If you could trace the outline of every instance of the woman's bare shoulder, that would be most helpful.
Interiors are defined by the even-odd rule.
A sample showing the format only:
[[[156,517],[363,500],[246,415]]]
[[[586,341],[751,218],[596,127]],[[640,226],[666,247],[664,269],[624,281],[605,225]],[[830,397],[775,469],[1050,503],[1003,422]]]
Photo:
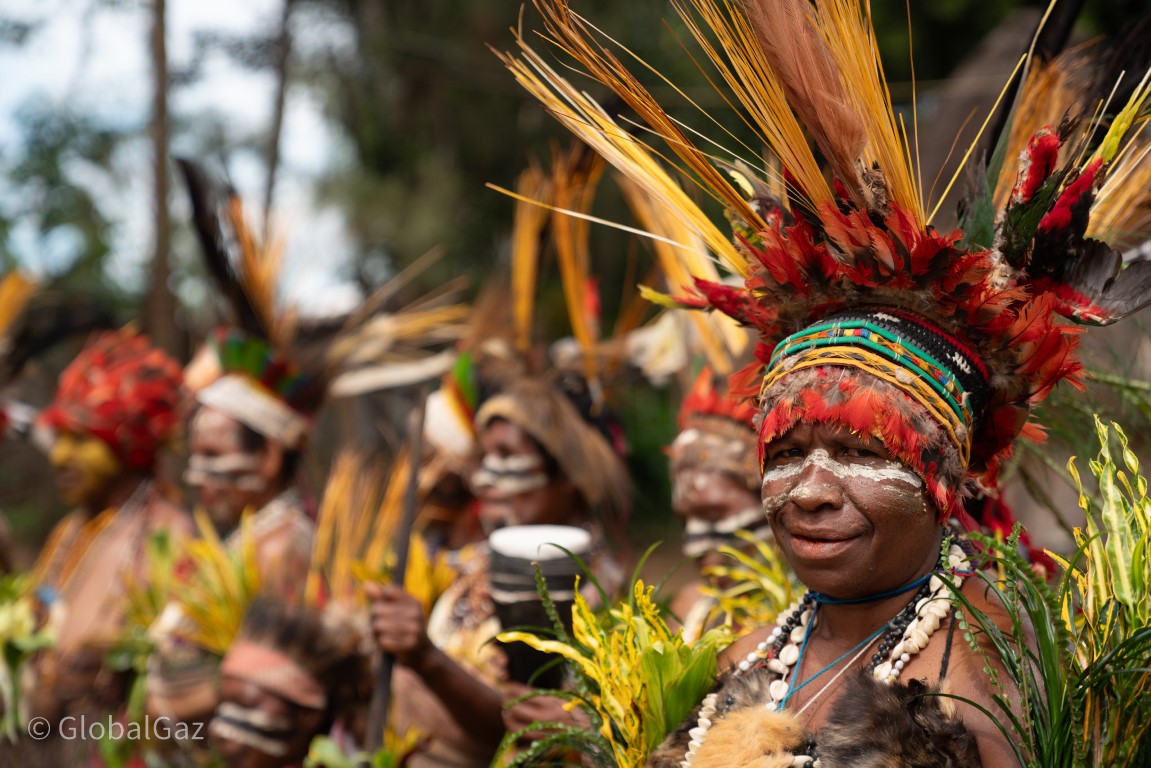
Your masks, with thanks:
[[[766,625],[754,629],[739,638],[722,652],[717,661],[718,672],[723,672],[735,666],[755,650],[760,643],[768,637],[773,625]]]

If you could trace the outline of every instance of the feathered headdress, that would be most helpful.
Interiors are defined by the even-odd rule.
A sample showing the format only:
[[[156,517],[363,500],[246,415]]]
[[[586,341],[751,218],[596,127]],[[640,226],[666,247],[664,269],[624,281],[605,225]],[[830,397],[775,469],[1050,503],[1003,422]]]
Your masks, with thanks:
[[[126,468],[138,471],[150,470],[155,461],[157,450],[173,433],[178,421],[177,406],[181,382],[180,366],[163,351],[151,345],[147,338],[129,328],[95,335],[61,374],[55,398],[39,415],[38,422],[47,428],[67,431],[100,439],[110,447]]]
[[[6,358],[11,344],[8,334],[10,328],[21,313],[35,290],[35,284],[16,270],[0,278],[0,363]],[[2,438],[10,421],[4,403],[0,401],[0,438]]]
[[[260,240],[246,219],[241,198],[230,188],[221,195],[202,168],[189,160],[179,159],[192,202],[193,217],[207,268],[229,305],[232,326],[216,332],[189,369],[188,383],[200,402],[218,408],[265,435],[293,448],[300,448],[324,395],[351,396],[437,377],[452,364],[452,353],[441,349],[459,337],[467,309],[453,301],[463,286],[458,280],[416,300],[399,312],[381,311],[413,278],[436,258],[434,253],[414,263],[383,285],[358,308],[319,333],[321,339],[306,339],[295,308],[284,306],[278,297],[283,249],[282,239]],[[304,348],[318,341],[324,352],[309,355]]]
[[[694,466],[730,473],[744,481],[748,488],[758,494],[760,484],[756,445],[757,441],[754,420],[758,410],[754,402],[746,398],[736,398],[729,393],[723,379],[710,369],[704,368],[698,375],[690,391],[681,404],[678,421],[680,433],[668,449],[673,477],[683,467]]]
[[[882,440],[894,456],[921,473],[942,515],[956,512],[963,482],[977,473],[990,478],[1021,432],[1036,436],[1028,412],[1062,379],[1078,384],[1081,368],[1075,356],[1080,323],[1110,324],[1151,301],[1151,262],[1124,263],[1121,254],[1089,236],[1093,207],[1111,193],[1116,165],[1140,152],[1131,139],[1149,89],[1145,78],[1106,128],[1075,130],[1074,120],[1041,129],[1026,143],[1008,200],[987,243],[933,229],[912,159],[914,148],[890,102],[869,14],[857,0],[809,3],[804,0],[680,0],[673,4],[743,109],[742,116],[783,164],[793,222],[765,215],[716,169],[710,158],[605,45],[597,31],[562,0],[536,0],[551,39],[640,116],[706,192],[729,207],[737,232],[733,243],[707,238],[713,253],[746,279],[741,288],[698,279],[693,292],[677,297],[684,305],[720,310],[760,333],[756,365],[737,381],[754,392],[752,373],[763,372],[761,446],[802,421],[829,421]],[[659,191],[643,141],[619,126],[596,103],[568,83],[521,39],[522,59],[504,57],[515,76],[573,131],[589,138],[620,170],[651,192]],[[695,203],[683,195],[670,202],[694,220],[701,218]]]
[[[554,150],[550,169],[532,164],[518,180],[511,260],[510,318],[505,311],[503,324],[513,330],[506,343],[487,338],[473,349],[466,366],[457,367],[448,383],[459,396],[454,401],[472,410],[477,433],[497,418],[512,422],[529,434],[551,457],[589,505],[624,515],[630,505],[630,486],[623,458],[623,435],[606,406],[604,383],[622,356],[620,345],[604,339],[598,283],[593,275],[588,220],[567,215],[568,210],[586,213],[592,205],[603,169],[602,161],[579,143],[565,151]],[[553,346],[547,363],[539,361],[532,331],[538,321],[536,301],[543,254],[549,245],[553,247],[574,342]],[[615,323],[615,335],[624,333],[626,322]]]
[[[237,328],[218,328],[186,370],[186,385],[200,403],[220,411],[260,433],[290,448],[301,448],[310,430],[313,416],[320,403],[323,391],[317,379],[304,373],[294,362],[278,352],[264,339],[251,336]]]
[[[18,271],[13,271],[3,277],[0,281],[0,341],[5,338],[9,329],[20,314],[35,291],[35,283]]]

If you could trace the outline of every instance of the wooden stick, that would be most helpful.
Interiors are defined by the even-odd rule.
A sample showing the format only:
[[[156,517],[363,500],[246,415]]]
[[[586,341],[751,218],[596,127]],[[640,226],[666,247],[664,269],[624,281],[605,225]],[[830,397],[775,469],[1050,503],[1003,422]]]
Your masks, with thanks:
[[[418,510],[419,473],[422,450],[426,403],[429,391],[425,384],[418,389],[416,409],[412,416],[413,430],[410,440],[410,471],[404,499],[403,514],[396,532],[396,554],[393,581],[403,586],[409,550],[411,533]],[[392,654],[383,652],[377,669],[367,728],[368,759],[382,747],[390,699],[392,674],[395,661]]]

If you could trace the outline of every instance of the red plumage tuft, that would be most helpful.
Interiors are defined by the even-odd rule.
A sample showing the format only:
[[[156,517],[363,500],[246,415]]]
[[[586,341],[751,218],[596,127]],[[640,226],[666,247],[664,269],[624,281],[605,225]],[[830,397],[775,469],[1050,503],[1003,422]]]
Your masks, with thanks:
[[[1041,129],[1032,136],[1020,158],[1020,167],[1015,185],[1010,198],[1010,205],[1019,205],[1029,203],[1036,192],[1055,170],[1057,164],[1061,139],[1055,130],[1048,126]]]
[[[711,416],[724,418],[753,430],[753,422],[758,410],[754,400],[740,397],[726,391],[716,374],[709,368],[703,368],[697,377],[692,388],[682,402],[679,414],[679,425],[682,430],[691,418],[698,416]]]

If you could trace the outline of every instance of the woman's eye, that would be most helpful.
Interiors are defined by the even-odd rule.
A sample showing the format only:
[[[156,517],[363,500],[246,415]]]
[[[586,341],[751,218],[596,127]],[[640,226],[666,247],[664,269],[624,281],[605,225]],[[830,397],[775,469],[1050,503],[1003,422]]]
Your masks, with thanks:
[[[776,462],[799,458],[803,458],[803,449],[796,447],[789,447],[768,452],[768,462]]]
[[[842,453],[844,457],[851,458],[859,458],[863,459],[870,458],[875,458],[879,457],[879,454],[872,450],[861,447],[845,447]]]

